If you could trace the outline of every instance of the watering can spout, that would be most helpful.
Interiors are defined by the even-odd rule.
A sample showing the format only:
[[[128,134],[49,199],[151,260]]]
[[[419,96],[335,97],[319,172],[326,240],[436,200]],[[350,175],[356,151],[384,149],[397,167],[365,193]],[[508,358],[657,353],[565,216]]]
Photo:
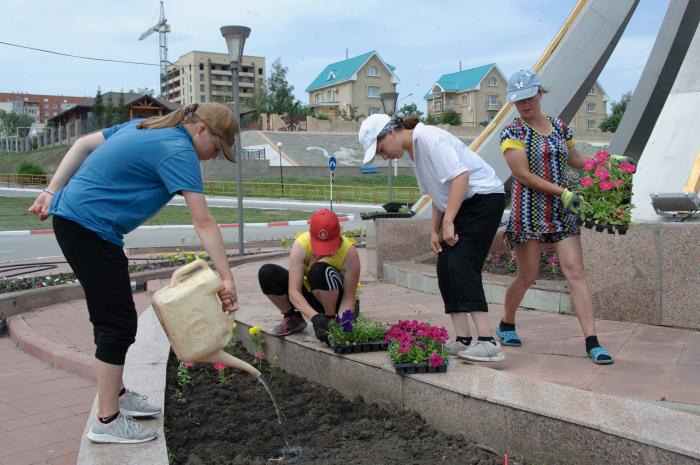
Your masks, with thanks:
[[[224,351],[220,351],[201,361],[208,363],[215,364],[219,363],[225,366],[241,370],[247,373],[257,380],[261,375],[260,371],[248,363],[235,357]]]

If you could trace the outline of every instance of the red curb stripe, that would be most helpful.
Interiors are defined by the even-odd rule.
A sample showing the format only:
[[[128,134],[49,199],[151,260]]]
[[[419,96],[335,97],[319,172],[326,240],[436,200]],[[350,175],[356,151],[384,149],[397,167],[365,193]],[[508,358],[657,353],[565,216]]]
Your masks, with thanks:
[[[289,226],[289,221],[284,221],[280,222],[268,222],[267,225],[270,226]]]
[[[52,234],[55,232],[51,229],[47,229],[45,230],[32,230],[31,229],[30,234]]]

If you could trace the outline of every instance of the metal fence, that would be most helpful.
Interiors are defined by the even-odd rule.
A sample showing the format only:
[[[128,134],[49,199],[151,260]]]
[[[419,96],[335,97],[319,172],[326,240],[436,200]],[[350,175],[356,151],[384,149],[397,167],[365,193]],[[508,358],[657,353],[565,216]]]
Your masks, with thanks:
[[[262,160],[266,159],[265,153],[265,149],[249,149],[241,148],[241,159]]]
[[[290,198],[304,201],[317,200],[330,200],[330,186],[326,184],[317,184],[267,183],[243,181],[243,196],[274,199],[279,198]],[[388,202],[388,186],[371,186],[333,185],[333,200],[339,202],[362,202],[379,204]],[[218,195],[237,196],[236,182],[227,181],[204,181],[205,193],[209,195]],[[403,203],[413,203],[421,197],[418,187],[392,187],[392,201]]]
[[[267,183],[248,181],[243,181],[243,196],[273,199],[282,198],[295,199],[305,201],[326,201],[330,199],[330,188],[329,184]],[[339,202],[356,202],[380,204],[388,202],[388,186],[368,186],[340,185],[334,184],[333,189],[333,200]],[[49,175],[0,174],[0,184],[7,186],[23,186],[44,187],[48,184]],[[204,186],[206,195],[237,196],[237,187],[236,182],[226,181],[205,181]],[[421,197],[418,187],[392,187],[392,202],[413,203]]]

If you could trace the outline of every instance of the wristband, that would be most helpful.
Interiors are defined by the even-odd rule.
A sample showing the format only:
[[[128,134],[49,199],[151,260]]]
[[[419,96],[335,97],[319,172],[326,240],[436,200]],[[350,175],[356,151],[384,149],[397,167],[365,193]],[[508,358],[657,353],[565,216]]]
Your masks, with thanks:
[[[42,191],[49,194],[53,196],[55,196],[55,193],[49,190],[50,189],[43,188]]]

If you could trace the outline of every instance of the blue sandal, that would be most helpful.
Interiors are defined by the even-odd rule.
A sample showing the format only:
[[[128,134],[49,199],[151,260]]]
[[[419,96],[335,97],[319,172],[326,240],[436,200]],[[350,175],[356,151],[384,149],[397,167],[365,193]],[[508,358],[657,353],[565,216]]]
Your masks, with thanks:
[[[608,352],[605,348],[599,346],[592,349],[588,352],[588,356],[592,359],[593,363],[600,365],[605,365],[614,364],[614,359]]]
[[[503,346],[520,347],[522,343],[518,335],[516,330],[509,331],[504,331],[497,327],[496,328],[496,333],[500,340]]]

